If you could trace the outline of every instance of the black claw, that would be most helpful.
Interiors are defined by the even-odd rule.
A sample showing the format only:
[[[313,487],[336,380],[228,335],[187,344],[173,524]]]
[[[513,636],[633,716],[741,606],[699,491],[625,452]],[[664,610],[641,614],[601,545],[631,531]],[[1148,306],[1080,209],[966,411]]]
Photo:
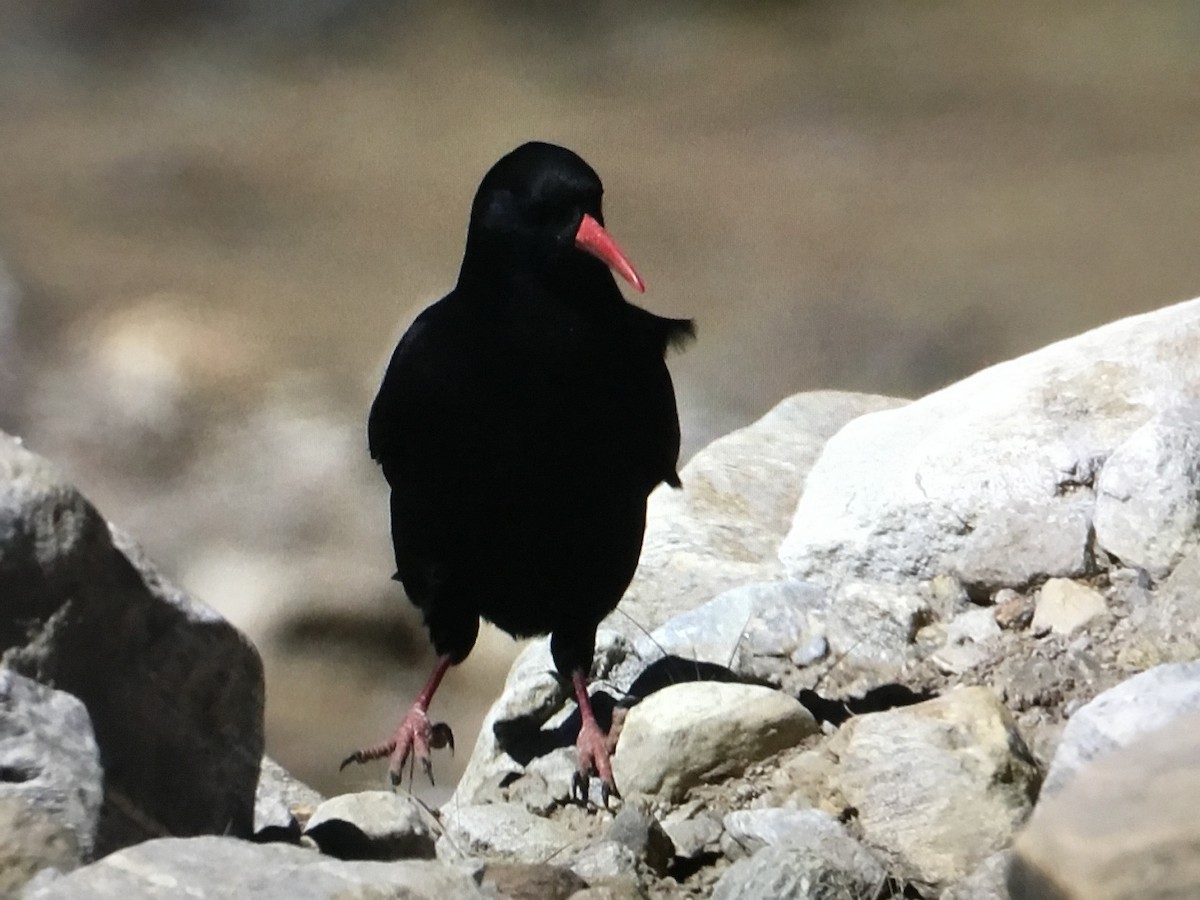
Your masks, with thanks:
[[[392,787],[399,787],[402,781],[402,774],[401,772],[389,769],[389,780]]]
[[[436,786],[434,780],[432,763],[430,757],[422,757],[421,762],[422,768],[424,773],[429,780],[432,786]]]
[[[582,772],[577,770],[573,773],[570,791],[570,796],[573,801],[577,800],[581,803],[586,803],[588,795],[588,786],[589,778]]]
[[[358,750],[354,752],[342,760],[339,766],[339,772],[345,769],[350,764],[360,762]]]
[[[619,800],[623,799],[615,784],[611,784],[607,782],[602,782],[602,795],[605,807],[607,810],[610,797]]]

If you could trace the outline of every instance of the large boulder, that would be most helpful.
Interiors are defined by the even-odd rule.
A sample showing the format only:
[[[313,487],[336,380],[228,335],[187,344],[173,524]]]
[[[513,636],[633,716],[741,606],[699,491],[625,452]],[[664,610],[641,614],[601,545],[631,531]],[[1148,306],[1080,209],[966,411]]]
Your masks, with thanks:
[[[1039,803],[1016,845],[1007,883],[1013,900],[1176,900],[1200,896],[1200,821],[1195,813],[1200,801],[1200,713],[1180,717],[1084,767],[1063,789]]]
[[[1042,793],[1044,798],[1059,792],[1091,762],[1112,753],[1165,726],[1173,720],[1190,713],[1200,715],[1200,662],[1163,665],[1137,675],[1100,694],[1076,712],[1066,725],[1049,770]]]
[[[65,873],[90,860],[94,850],[102,797],[102,777],[98,751],[84,704],[69,694],[38,684],[8,669],[0,669],[0,895],[9,896],[40,869],[51,868]]]
[[[662,486],[649,498],[647,525],[639,569],[618,611],[608,618],[608,626],[634,637],[734,586],[777,578],[781,569],[776,552],[791,523],[807,474],[826,442],[848,422],[864,414],[903,405],[907,401],[883,396],[824,391],[789,396],[753,424],[716,440],[697,453],[681,471],[682,491]]]
[[[345,900],[349,898],[397,897],[407,900],[481,900],[485,897],[469,874],[430,861],[348,862],[327,857],[306,849],[280,844],[256,844],[229,837],[207,837],[155,839],[123,850],[61,878],[33,884],[24,896],[25,900],[121,900],[125,898],[219,900],[234,897],[253,897],[265,900]]]
[[[211,833],[249,836],[253,828],[255,790],[263,748],[263,672],[257,653],[245,638],[226,621],[167,581],[129,538],[109,526],[92,505],[47,462],[26,449],[19,440],[0,433],[0,595],[5,599],[0,619],[0,647],[4,664],[42,683],[70,692],[84,702],[92,722],[104,772],[104,802],[95,851],[102,853],[152,837]]]
[[[1010,716],[989,689],[978,687],[953,690],[944,696],[920,704],[857,717],[846,723],[829,746],[838,762],[832,781],[846,807],[856,810],[864,841],[884,854],[892,871],[907,880],[941,889],[969,875],[985,858],[1007,846],[1028,814],[1041,777]]]
[[[977,596],[1055,576],[1079,577],[1109,565],[1109,557],[1162,574],[1170,569],[1195,541],[1200,477],[1187,449],[1195,446],[1200,404],[1200,299],[1128,318],[987,369],[909,405],[858,417],[830,439],[813,467],[779,555],[793,576],[835,583],[853,579],[890,582],[928,579],[950,573]],[[1149,480],[1156,483],[1154,492],[1142,491]]]

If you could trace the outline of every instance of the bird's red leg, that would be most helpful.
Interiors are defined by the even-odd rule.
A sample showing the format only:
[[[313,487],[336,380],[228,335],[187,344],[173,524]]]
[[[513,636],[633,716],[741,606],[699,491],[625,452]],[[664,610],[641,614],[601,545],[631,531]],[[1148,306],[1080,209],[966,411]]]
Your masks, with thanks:
[[[389,774],[393,785],[400,783],[404,765],[411,757],[414,764],[418,760],[430,782],[434,783],[429,748],[437,749],[448,745],[454,751],[454,737],[447,723],[430,723],[427,713],[428,707],[446,672],[452,663],[449,654],[439,658],[430,677],[401,721],[395,732],[387,742],[356,751],[341,762],[340,770],[352,763],[361,763],[389,756]],[[410,783],[412,778],[410,765]]]
[[[593,774],[601,780],[601,795],[606,807],[610,796],[621,798],[613,777],[607,736],[600,728],[595,718],[590,701],[586,675],[582,670],[577,669],[571,674],[581,719],[581,724],[576,743],[578,754],[578,767],[572,781],[572,797],[577,796],[583,802],[587,801],[589,780]]]

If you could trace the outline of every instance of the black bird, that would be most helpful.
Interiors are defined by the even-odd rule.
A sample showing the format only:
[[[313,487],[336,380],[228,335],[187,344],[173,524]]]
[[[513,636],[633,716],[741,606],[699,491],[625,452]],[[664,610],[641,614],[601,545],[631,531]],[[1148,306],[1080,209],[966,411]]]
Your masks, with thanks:
[[[694,334],[691,321],[659,317],[625,301],[609,268],[642,292],[643,280],[603,227],[602,183],[591,167],[572,151],[550,144],[531,141],[502,157],[485,175],[473,201],[459,281],[449,294],[420,314],[396,347],[369,416],[369,446],[391,488],[391,519],[397,574],[411,600],[419,607],[440,660],[390,741],[352,754],[341,765],[389,756],[393,783],[411,755],[432,779],[429,749],[454,744],[450,728],[428,719],[427,708],[446,670],[466,658],[476,641],[481,615],[515,637],[550,634],[553,660],[560,675],[572,681],[581,716],[579,768],[571,789],[586,797],[589,776],[599,776],[605,798],[615,790],[605,735],[595,721],[587,691],[597,625],[619,602],[635,571],[644,533],[647,495],[662,481],[678,487],[679,421],[664,352]]]

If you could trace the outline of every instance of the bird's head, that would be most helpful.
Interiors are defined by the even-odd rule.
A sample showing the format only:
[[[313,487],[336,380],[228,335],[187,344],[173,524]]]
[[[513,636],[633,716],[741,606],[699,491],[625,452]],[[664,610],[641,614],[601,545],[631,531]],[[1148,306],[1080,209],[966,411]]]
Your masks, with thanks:
[[[574,152],[549,143],[528,142],[502,157],[483,177],[472,206],[462,278],[478,278],[492,281],[514,275],[575,282],[598,275],[597,259],[642,292],[645,286],[635,269],[604,228],[601,205],[603,186],[596,172]]]

